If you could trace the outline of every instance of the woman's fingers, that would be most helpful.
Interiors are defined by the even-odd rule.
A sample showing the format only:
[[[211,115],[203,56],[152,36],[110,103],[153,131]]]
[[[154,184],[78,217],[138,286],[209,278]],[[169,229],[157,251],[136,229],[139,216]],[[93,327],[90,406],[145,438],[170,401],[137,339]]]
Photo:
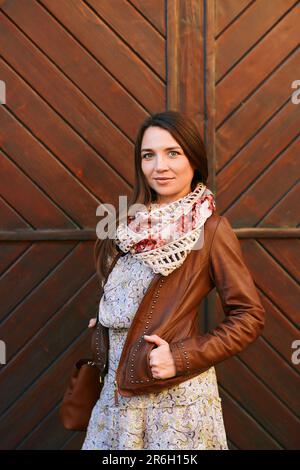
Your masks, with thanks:
[[[88,325],[89,328],[94,327],[96,324],[96,320],[98,319],[94,318],[91,318]]]

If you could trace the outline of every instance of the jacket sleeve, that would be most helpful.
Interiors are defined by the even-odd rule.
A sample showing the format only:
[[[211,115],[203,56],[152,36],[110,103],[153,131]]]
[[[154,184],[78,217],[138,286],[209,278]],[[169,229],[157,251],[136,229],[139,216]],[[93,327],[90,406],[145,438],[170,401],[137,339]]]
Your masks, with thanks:
[[[252,277],[245,263],[239,241],[226,217],[222,215],[215,231],[211,246],[209,258],[209,272],[212,279],[220,296],[225,315],[225,319],[214,329],[203,335],[184,338],[176,342],[168,343],[176,366],[176,375],[188,375],[196,371],[203,372],[212,366],[242,351],[261,334],[265,321],[265,311],[260,300]]]

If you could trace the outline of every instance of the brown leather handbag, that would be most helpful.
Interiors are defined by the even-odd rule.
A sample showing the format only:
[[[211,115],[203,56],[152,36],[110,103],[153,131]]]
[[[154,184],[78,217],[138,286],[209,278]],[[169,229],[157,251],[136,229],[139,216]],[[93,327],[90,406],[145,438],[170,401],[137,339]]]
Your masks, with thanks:
[[[93,359],[84,358],[76,362],[67,386],[59,411],[60,420],[66,429],[73,430],[86,431],[93,408],[100,396],[103,385],[103,379],[108,370],[108,328],[105,327],[98,321],[93,332],[91,345],[93,353]]]

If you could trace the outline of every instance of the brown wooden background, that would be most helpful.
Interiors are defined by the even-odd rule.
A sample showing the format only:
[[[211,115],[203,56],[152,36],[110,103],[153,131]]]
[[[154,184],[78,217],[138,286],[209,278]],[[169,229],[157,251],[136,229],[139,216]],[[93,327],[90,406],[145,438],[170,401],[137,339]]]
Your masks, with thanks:
[[[291,343],[299,337],[299,213],[296,156],[299,152],[300,106],[291,103],[292,82],[299,78],[299,2],[287,0],[1,0],[1,48],[0,79],[6,82],[7,102],[0,107],[1,169],[0,228],[1,251],[0,256],[0,338],[7,344],[7,365],[1,366],[0,439],[2,449],[79,449],[85,433],[65,431],[58,419],[58,409],[73,362],[89,351],[88,319],[98,312],[98,286],[93,263],[93,248],[97,218],[94,211],[101,202],[118,203],[118,194],[129,195],[133,184],[133,147],[137,128],[147,115],[167,108],[187,111],[195,118],[208,147],[210,170],[209,186],[216,192],[218,212],[228,217],[241,241],[242,249],[267,313],[267,323],[262,337],[238,356],[217,366],[228,439],[231,449],[294,449],[300,447],[299,367],[291,362]],[[204,327],[210,327],[222,318],[219,299],[215,294],[210,296],[201,308],[201,320]]]

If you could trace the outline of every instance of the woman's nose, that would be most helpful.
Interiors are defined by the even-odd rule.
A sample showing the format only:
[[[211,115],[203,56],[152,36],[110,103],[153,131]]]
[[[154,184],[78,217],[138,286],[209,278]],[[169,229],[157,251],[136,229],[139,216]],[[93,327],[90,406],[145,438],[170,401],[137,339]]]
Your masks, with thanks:
[[[155,168],[156,172],[157,170],[161,171],[163,170],[167,170],[168,168],[167,164],[163,157],[160,157],[158,156],[155,161]]]

